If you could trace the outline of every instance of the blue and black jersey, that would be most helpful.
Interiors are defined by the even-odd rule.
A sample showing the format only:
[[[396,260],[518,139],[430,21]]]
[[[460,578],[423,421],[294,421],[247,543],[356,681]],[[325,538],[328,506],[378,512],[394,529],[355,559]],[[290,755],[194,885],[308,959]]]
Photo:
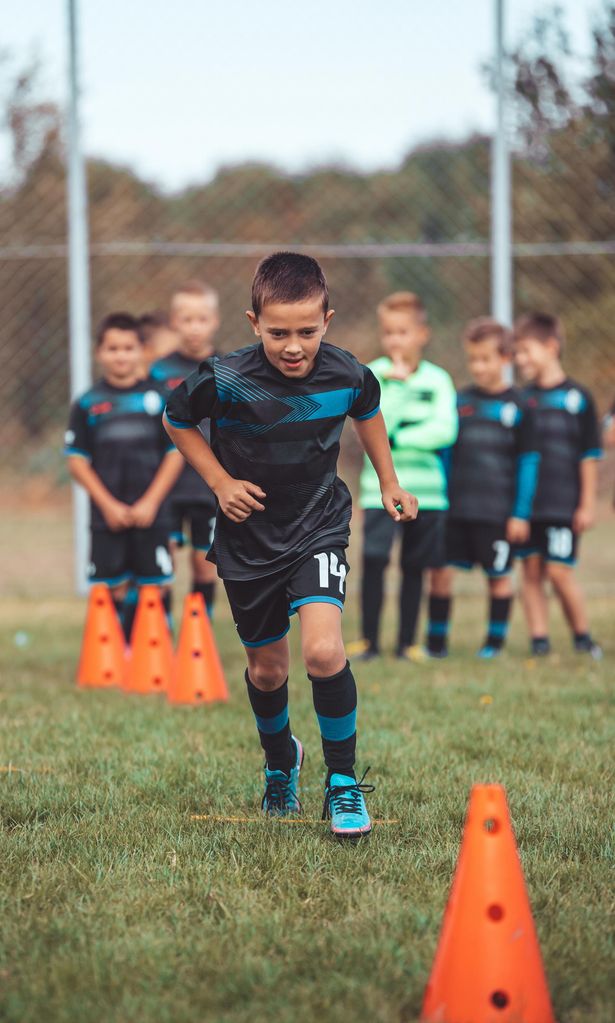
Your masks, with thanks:
[[[150,378],[127,388],[119,388],[101,380],[74,402],[71,408],[68,428],[65,435],[65,454],[82,456],[90,460],[93,468],[111,494],[123,503],[132,504],[142,496],[151,483],[166,453],[174,448],[162,424],[162,412],[167,391]],[[107,529],[105,521],[97,506],[92,502],[92,529]],[[166,524],[168,513],[167,503],[163,502],[156,518],[156,525]]]
[[[213,510],[215,503],[215,497],[209,488],[192,466],[186,464],[170,495],[170,501],[180,503],[194,505],[202,504]],[[153,364],[150,370],[151,377],[164,386],[169,393],[182,383],[185,379],[199,367],[201,360],[195,360],[179,352],[175,352]],[[210,440],[209,419],[199,423],[199,428],[206,440]]]
[[[222,578],[238,580],[263,577],[291,565],[314,549],[348,545],[351,501],[347,486],[336,476],[340,437],[346,416],[366,420],[379,411],[380,388],[372,372],[348,352],[327,343],[321,345],[312,371],[302,380],[289,379],[269,363],[260,342],[220,358],[210,358],[171,394],[167,406],[167,417],[176,428],[194,427],[205,418],[211,418],[211,445],[216,456],[230,476],[258,484],[266,492],[265,512],[254,512],[244,523],[234,524],[219,511],[213,551]]]
[[[473,385],[458,391],[457,401],[459,432],[457,441],[452,450],[449,484],[450,517],[454,519],[503,524],[511,516],[530,519],[538,472],[539,458],[532,417],[520,392],[513,387],[492,395]]]
[[[599,426],[593,398],[586,389],[569,378],[555,387],[545,388],[534,386],[527,388],[524,394],[536,425],[537,447],[541,458],[538,482],[531,520],[541,522],[570,522],[578,506],[580,495],[580,462],[587,458],[600,458],[602,453]]]

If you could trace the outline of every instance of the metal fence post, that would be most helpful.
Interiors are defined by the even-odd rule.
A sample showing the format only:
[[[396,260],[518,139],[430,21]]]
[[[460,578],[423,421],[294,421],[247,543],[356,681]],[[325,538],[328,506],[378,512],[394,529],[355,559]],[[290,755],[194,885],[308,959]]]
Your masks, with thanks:
[[[495,0],[495,66],[496,88],[496,122],[492,150],[491,189],[491,292],[492,316],[509,326],[513,319],[512,297],[511,206],[511,180],[506,119],[506,98],[507,86],[505,66],[504,32],[505,0]]]

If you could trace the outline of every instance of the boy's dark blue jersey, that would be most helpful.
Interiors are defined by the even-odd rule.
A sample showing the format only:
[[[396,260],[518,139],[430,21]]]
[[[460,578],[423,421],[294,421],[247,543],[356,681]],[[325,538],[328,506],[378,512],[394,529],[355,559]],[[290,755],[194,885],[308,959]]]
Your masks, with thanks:
[[[459,420],[459,434],[452,451],[449,485],[450,518],[503,524],[510,516],[529,519],[536,485],[539,457],[537,453],[532,418],[519,391],[511,387],[497,394],[491,394],[474,385],[458,391],[457,404]]]
[[[175,352],[153,364],[150,370],[151,377],[166,387],[168,392],[172,391],[199,367],[201,360],[195,360],[179,352]],[[170,495],[172,501],[190,504],[204,504],[212,508],[215,504],[215,496],[199,475],[190,465],[186,464]],[[209,420],[205,420],[198,425],[206,440],[210,440]]]
[[[263,577],[295,563],[312,550],[348,545],[351,496],[336,472],[340,437],[346,416],[367,420],[379,411],[380,386],[371,371],[348,352],[327,343],[321,344],[313,369],[304,379],[290,380],[270,364],[260,343],[219,358],[209,359],[171,394],[167,406],[167,418],[180,429],[197,425],[204,418],[211,418],[211,444],[217,458],[232,477],[257,483],[266,494],[264,512],[255,512],[241,524],[233,523],[219,511],[214,544],[214,556],[222,578],[236,580]]]
[[[141,497],[151,483],[166,453],[174,448],[162,424],[162,412],[167,391],[150,378],[127,388],[118,388],[102,380],[74,402],[71,408],[68,428],[65,435],[65,454],[82,456],[89,459],[93,468],[111,494],[120,501],[131,504]],[[92,529],[107,529],[104,517],[92,501]],[[156,519],[156,525],[165,524],[168,513],[166,502],[163,502]]]
[[[580,463],[584,458],[601,458],[601,441],[597,416],[592,396],[587,390],[569,378],[555,387],[545,388],[534,386],[528,387],[524,394],[536,425],[537,447],[541,458],[537,488],[532,513],[532,520],[547,522],[571,522],[579,503],[580,493]]]

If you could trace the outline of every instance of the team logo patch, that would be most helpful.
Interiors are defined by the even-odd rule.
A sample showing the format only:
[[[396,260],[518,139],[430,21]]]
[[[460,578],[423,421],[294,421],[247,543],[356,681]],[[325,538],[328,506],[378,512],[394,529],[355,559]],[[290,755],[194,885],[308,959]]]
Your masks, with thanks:
[[[575,389],[571,389],[567,394],[565,398],[565,409],[572,414],[576,414],[580,411],[583,399],[581,393]]]
[[[146,391],[143,396],[143,407],[146,412],[151,415],[155,415],[162,412],[163,404],[161,395],[157,392],[152,390]]]
[[[514,402],[507,402],[503,404],[500,414],[500,418],[503,425],[507,427],[511,427],[515,424],[517,413],[517,407]]]
[[[65,432],[64,438],[66,445],[72,445],[75,440],[75,432],[70,429]]]

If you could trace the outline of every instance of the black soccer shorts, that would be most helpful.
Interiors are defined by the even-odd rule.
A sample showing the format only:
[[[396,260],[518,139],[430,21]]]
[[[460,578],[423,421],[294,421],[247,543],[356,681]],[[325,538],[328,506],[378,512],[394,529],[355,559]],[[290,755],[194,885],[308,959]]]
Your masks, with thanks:
[[[189,525],[190,533],[190,542],[193,549],[207,553],[213,544],[216,516],[216,503],[204,503],[182,502],[172,501],[171,506],[171,527],[170,538],[178,547],[182,547],[189,541],[184,531],[184,524]]]
[[[478,564],[490,578],[497,578],[509,575],[516,551],[506,539],[506,523],[497,524],[449,518],[446,528],[446,560],[449,565],[468,570]]]
[[[260,647],[283,639],[290,627],[290,617],[301,606],[312,603],[330,603],[343,610],[346,591],[346,580],[349,570],[344,551],[341,547],[324,548],[308,554],[295,564],[268,576],[243,581],[223,580],[233,616],[240,639],[246,647]]]
[[[518,557],[524,559],[534,555],[540,555],[545,561],[559,563],[571,566],[576,565],[579,535],[573,530],[571,521],[553,523],[549,522],[531,522],[529,541],[518,549]]]
[[[108,530],[93,530],[91,536],[91,556],[88,574],[91,583],[103,582],[113,587],[129,581],[134,581],[140,585],[151,583],[161,585],[171,583],[173,579],[173,568],[169,550],[168,527],[154,526],[147,529],[133,528],[116,532]]]
[[[404,570],[419,571],[429,568],[441,568],[445,563],[445,534],[446,512],[437,510],[419,511],[417,519],[409,522],[396,523],[385,509],[365,509],[364,514],[363,554],[364,560],[374,560],[385,564],[389,561],[391,550],[395,536],[401,534],[401,565]]]

